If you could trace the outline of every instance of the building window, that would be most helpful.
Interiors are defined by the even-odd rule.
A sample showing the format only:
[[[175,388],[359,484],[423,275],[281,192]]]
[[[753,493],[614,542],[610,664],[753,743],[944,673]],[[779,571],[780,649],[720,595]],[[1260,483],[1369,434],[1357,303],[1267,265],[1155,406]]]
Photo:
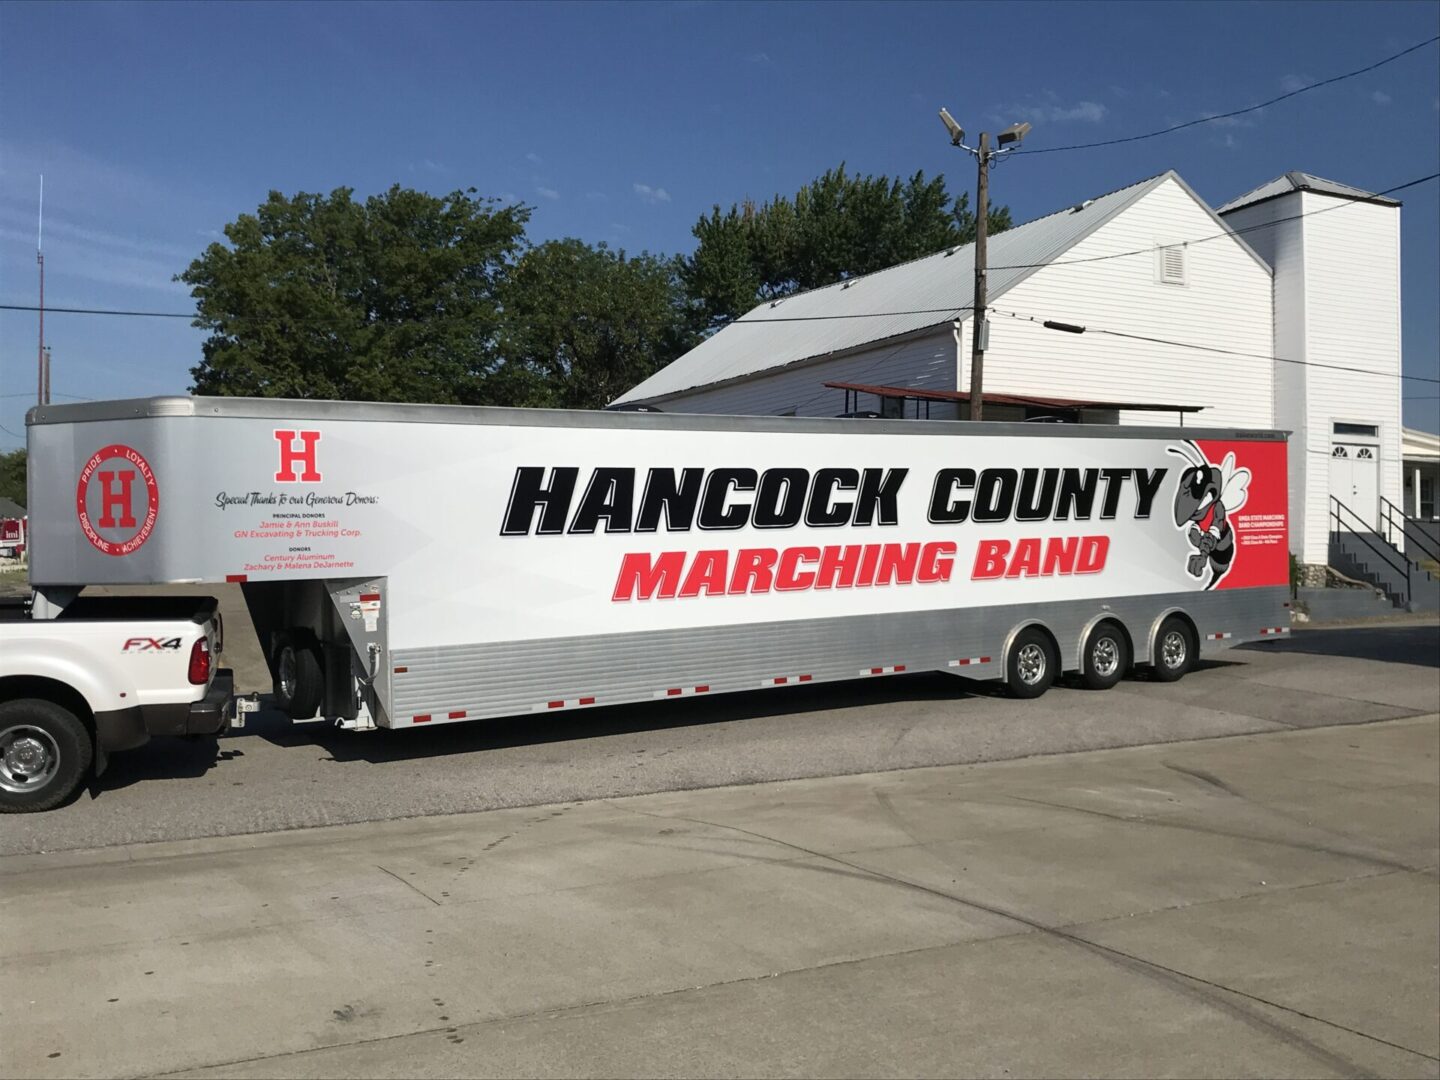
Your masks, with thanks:
[[[1341,458],[1345,458],[1349,456],[1346,447],[1337,445],[1332,449],[1332,457]]]
[[[1420,476],[1419,515],[1422,519],[1431,520],[1436,519],[1435,483],[1435,476],[1423,474]]]
[[[1342,422],[1334,422],[1333,427],[1333,433],[1339,435],[1348,435],[1374,437],[1378,437],[1378,425],[1372,425]]]
[[[1362,447],[1357,450],[1356,459],[1371,460],[1374,456],[1370,447]]]

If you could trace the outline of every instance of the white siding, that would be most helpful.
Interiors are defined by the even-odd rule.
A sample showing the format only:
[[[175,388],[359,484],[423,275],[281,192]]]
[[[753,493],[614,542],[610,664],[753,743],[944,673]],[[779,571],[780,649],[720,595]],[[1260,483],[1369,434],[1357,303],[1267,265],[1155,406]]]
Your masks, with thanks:
[[[1293,432],[1289,448],[1289,512],[1291,524],[1290,547],[1301,562],[1322,563],[1327,562],[1323,519],[1327,512],[1328,462],[1310,454],[1307,369],[1303,365],[1276,363],[1274,367],[1275,408],[1274,427]],[[1255,228],[1244,237],[1274,269],[1274,356],[1296,359],[1305,358],[1305,265],[1302,222],[1293,220],[1272,226],[1277,219],[1296,217],[1301,210],[1297,196],[1278,198],[1228,214],[1225,221],[1237,230]],[[1322,519],[1319,547],[1315,546],[1311,515],[1318,513]],[[1313,494],[1309,488],[1318,480],[1318,492]]]
[[[1066,262],[1213,236],[1223,227],[1177,183],[1168,179],[1083,241],[994,301],[984,380],[987,391],[1103,400],[1202,405],[1205,411],[1187,418],[1187,424],[1262,427],[1272,426],[1274,390],[1270,362],[1273,320],[1270,271],[1239,243],[1225,238],[1187,247],[1184,286],[1160,282],[1158,257],[1154,253],[1073,265]],[[1075,336],[1009,317],[1004,312],[1251,353],[1241,358],[1120,338],[1092,332]],[[1126,410],[1120,417],[1121,424],[1173,424],[1176,415]],[[969,332],[962,335],[960,386],[969,386]]]
[[[1328,459],[1333,423],[1339,421],[1375,424],[1380,427],[1380,494],[1399,506],[1402,495],[1401,429],[1399,209],[1303,192],[1298,199],[1301,213],[1337,207],[1334,211],[1312,215],[1299,222],[1304,231],[1306,361],[1361,368],[1371,375],[1312,366],[1305,368],[1307,382],[1308,459],[1312,463],[1307,494],[1312,503],[1306,518],[1306,561],[1324,561],[1328,507]],[[1317,514],[1315,499],[1326,509]]]
[[[925,336],[872,346],[850,354],[752,377],[729,385],[680,394],[659,403],[664,411],[738,415],[776,415],[794,410],[797,416],[832,417],[844,412],[845,391],[826,388],[824,382],[836,381],[948,390],[954,388],[955,348],[952,330],[944,328]],[[932,406],[931,418],[953,418],[953,407]],[[860,409],[879,409],[875,397],[863,397]]]

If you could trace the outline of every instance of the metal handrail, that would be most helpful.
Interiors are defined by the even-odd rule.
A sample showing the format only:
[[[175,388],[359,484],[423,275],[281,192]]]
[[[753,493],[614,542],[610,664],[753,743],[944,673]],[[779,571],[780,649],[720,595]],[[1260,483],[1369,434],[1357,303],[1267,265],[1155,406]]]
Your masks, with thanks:
[[[1411,528],[1412,523],[1418,523],[1418,519],[1410,515],[1383,496],[1380,496],[1381,516],[1387,530],[1386,539],[1393,544],[1389,534],[1390,530],[1398,527],[1400,534],[1407,544],[1414,544],[1430,559],[1440,562],[1440,548],[1433,546],[1435,542],[1420,528]],[[1394,519],[1398,516],[1400,520],[1397,527]]]
[[[1383,543],[1384,539],[1359,515],[1334,496],[1330,495],[1330,518],[1336,527],[1332,532],[1337,534],[1344,530],[1359,540],[1393,570],[1404,575],[1405,583],[1405,603],[1409,603],[1413,594],[1411,582],[1411,562],[1401,554],[1400,561],[1404,566],[1397,566],[1391,554],[1400,554],[1393,549],[1388,553],[1375,545],[1365,536],[1367,532]],[[1344,522],[1339,511],[1344,511],[1362,527],[1362,531],[1351,529],[1344,529]]]

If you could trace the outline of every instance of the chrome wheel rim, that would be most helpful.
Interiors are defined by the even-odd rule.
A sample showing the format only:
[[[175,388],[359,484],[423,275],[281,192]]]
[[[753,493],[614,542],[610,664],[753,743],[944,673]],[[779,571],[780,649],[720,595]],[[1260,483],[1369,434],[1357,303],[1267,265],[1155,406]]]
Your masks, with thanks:
[[[1103,677],[1108,677],[1116,671],[1119,665],[1119,650],[1118,643],[1112,637],[1105,637],[1098,640],[1093,646],[1091,658],[1092,668],[1095,673]]]
[[[0,788],[12,793],[22,794],[41,789],[58,773],[60,762],[59,746],[49,732],[32,725],[15,725],[0,733]]]
[[[280,692],[286,699],[293,698],[296,684],[296,663],[293,649],[286,647],[280,651],[277,666],[277,681]]]
[[[1019,679],[1026,685],[1035,685],[1043,679],[1046,670],[1047,660],[1044,649],[1037,644],[1031,643],[1021,647],[1017,656],[1017,671]]]
[[[1166,667],[1172,669],[1178,668],[1185,662],[1187,653],[1187,645],[1184,634],[1177,630],[1172,630],[1165,635],[1162,644],[1162,660]]]

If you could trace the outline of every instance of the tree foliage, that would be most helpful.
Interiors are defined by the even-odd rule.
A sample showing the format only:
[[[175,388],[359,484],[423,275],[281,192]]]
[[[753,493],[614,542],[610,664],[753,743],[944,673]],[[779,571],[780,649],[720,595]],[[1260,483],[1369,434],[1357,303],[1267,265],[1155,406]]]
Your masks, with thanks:
[[[27,506],[27,451],[23,448],[0,454],[0,498],[10,499],[22,507]]]
[[[397,186],[359,203],[345,187],[326,196],[301,192],[290,198],[273,191],[255,214],[244,214],[224,229],[230,244],[213,243],[180,276],[197,302],[197,325],[210,331],[201,363],[192,370],[196,393],[415,402],[486,403],[488,381],[499,361],[495,348],[500,326],[498,285],[509,262],[520,251],[529,208],[474,197],[472,189],[439,197]]]
[[[907,179],[850,175],[843,164],[799,190],[792,199],[779,196],[758,207],[748,201],[723,212],[719,205],[698,220],[692,231],[698,242],[694,254],[682,262],[681,280],[706,330],[740,316],[760,302],[878,270],[975,239],[976,220],[966,192],[951,200],[942,175],[927,179],[922,171]],[[1008,207],[991,207],[987,220],[990,233],[998,233],[1012,226]]]
[[[572,408],[600,408],[687,350],[694,342],[687,330],[686,306],[673,261],[642,253],[636,256],[574,239],[546,242],[526,252],[510,271],[502,289],[504,315],[500,347],[506,362],[498,376],[513,403]]]

